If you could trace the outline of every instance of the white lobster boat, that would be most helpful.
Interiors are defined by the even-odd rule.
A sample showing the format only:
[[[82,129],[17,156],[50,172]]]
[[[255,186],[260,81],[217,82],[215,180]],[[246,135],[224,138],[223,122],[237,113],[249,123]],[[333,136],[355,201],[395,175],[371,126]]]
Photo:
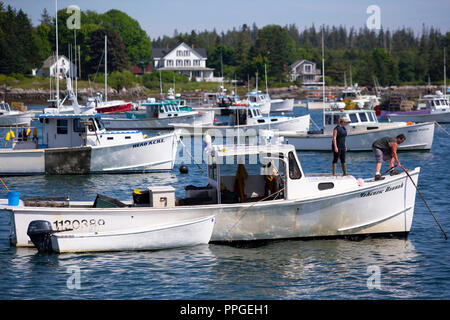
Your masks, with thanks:
[[[208,146],[206,150],[208,178],[208,185],[204,187],[186,186],[186,198],[175,200],[175,188],[149,188],[149,200],[137,200],[133,194],[133,201],[119,207],[99,207],[91,202],[65,201],[61,206],[51,207],[24,200],[17,206],[5,206],[6,211],[12,212],[14,231],[10,240],[18,246],[32,246],[27,230],[31,222],[37,220],[47,220],[54,231],[71,229],[75,232],[93,232],[109,234],[160,223],[170,224],[179,221],[216,216],[211,242],[224,242],[300,238],[340,237],[374,235],[393,235],[404,236],[408,234],[412,224],[416,192],[415,186],[405,173],[387,177],[377,182],[373,178],[357,179],[352,176],[335,176],[324,174],[306,175],[292,145],[278,144],[260,145],[236,145]],[[408,172],[417,185],[420,168]]]
[[[287,112],[289,113],[293,111],[294,105],[294,99],[271,99],[271,103],[270,112]]]
[[[26,126],[30,125],[32,118],[32,114],[28,111],[24,112],[20,111],[12,110],[9,104],[3,101],[0,101],[0,127]]]
[[[439,123],[450,123],[450,103],[448,98],[443,95],[441,91],[437,91],[435,95],[426,95],[418,101],[417,109],[412,111],[406,112],[391,112],[386,115],[390,121],[402,121],[425,122],[433,122],[435,121]]]
[[[202,125],[187,123],[178,123],[172,126],[182,135],[188,135],[197,136],[208,135],[216,137],[241,136],[251,137],[258,136],[261,130],[266,130],[281,131],[285,130],[302,131],[307,131],[310,126],[310,114],[298,117],[288,116],[264,116],[261,111],[260,106],[256,104],[254,105],[241,104],[232,106],[228,108],[229,112],[229,121],[224,123],[217,123],[213,125]]]
[[[379,123],[374,110],[331,110],[325,111],[325,125],[323,130],[303,132],[287,131],[280,131],[278,134],[285,137],[289,143],[295,146],[296,150],[331,151],[333,132],[334,128],[338,125],[339,119],[345,115],[349,117],[351,122],[346,126],[347,134],[346,141],[347,151],[371,151],[373,142],[378,139],[386,136],[395,137],[400,134],[404,134],[407,138],[406,141],[399,145],[399,150],[430,150],[433,142],[435,125],[431,122],[423,123],[401,122],[393,122]]]
[[[12,148],[0,148],[0,174],[5,175],[63,174],[114,173],[149,172],[156,171],[168,171],[172,169],[175,161],[177,146],[177,139],[174,132],[149,138],[139,131],[108,131],[103,128],[99,114],[56,114],[44,114],[37,116],[43,124],[43,131],[41,140],[37,135],[30,137],[23,137],[17,141],[12,141]]]
[[[116,130],[139,129],[160,129],[173,129],[173,124],[186,122],[195,124],[196,125],[210,125],[213,123],[214,115],[214,111],[203,110],[187,111],[181,110],[178,102],[167,100],[158,102],[154,101],[148,101],[145,103],[141,104],[141,108],[146,108],[146,111],[134,111],[126,112],[126,117],[102,117],[102,121],[107,129]]]

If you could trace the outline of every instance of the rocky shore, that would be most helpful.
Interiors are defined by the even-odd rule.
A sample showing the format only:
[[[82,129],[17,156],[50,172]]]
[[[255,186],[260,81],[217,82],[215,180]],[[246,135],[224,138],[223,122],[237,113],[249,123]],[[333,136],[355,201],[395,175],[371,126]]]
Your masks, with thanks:
[[[27,89],[7,87],[0,98],[9,102],[22,102],[26,105],[46,105],[50,95],[48,89]],[[292,98],[298,100],[317,98],[321,96],[322,92],[322,88],[318,87],[310,89],[304,87],[290,86],[279,88],[270,88],[269,93],[272,98]],[[139,86],[132,88],[117,90],[110,88],[108,92],[108,96],[109,100],[118,99],[129,101],[136,101],[146,99],[149,97],[159,97],[159,94],[148,94],[148,90],[145,87]],[[382,94],[400,93],[405,95],[410,99],[415,99],[431,92],[433,93],[437,90],[444,90],[439,86],[427,86],[395,86],[380,88]],[[198,89],[194,91],[181,92],[182,97],[189,101],[199,101],[203,100],[204,94],[209,91]],[[340,86],[326,86],[326,94],[339,97],[344,87]],[[79,102],[82,103],[83,99],[96,93],[89,89],[79,89],[78,94]],[[370,88],[363,88],[363,93],[374,94],[374,90]],[[60,97],[64,96],[62,89]]]

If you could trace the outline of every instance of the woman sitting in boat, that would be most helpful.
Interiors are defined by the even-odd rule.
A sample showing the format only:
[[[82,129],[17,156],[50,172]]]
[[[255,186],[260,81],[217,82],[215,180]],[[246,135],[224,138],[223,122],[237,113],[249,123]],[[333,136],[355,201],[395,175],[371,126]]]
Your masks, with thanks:
[[[344,176],[347,175],[347,170],[345,158],[346,150],[347,150],[346,145],[346,141],[347,132],[345,126],[350,122],[350,118],[348,116],[344,116],[339,119],[339,125],[336,126],[333,131],[332,149],[333,153],[332,170],[333,177],[336,173],[338,159],[340,159],[343,173]]]

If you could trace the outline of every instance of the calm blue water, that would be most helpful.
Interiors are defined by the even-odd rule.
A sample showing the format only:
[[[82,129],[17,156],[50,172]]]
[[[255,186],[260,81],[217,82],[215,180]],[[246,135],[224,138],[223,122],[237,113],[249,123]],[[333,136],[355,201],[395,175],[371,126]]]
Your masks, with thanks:
[[[450,242],[446,241],[418,195],[412,230],[407,240],[389,239],[367,239],[360,241],[338,240],[278,241],[251,248],[237,248],[220,245],[206,245],[189,248],[150,252],[130,252],[87,254],[41,255],[32,249],[10,247],[8,237],[11,224],[8,214],[0,210],[0,299],[404,299],[450,299]],[[121,199],[130,199],[133,188],[154,185],[172,185],[176,187],[178,197],[184,194],[183,186],[190,184],[203,185],[205,177],[195,165],[189,164],[189,175],[181,175],[178,171],[179,164],[171,173],[119,175],[4,177],[9,189],[20,190],[23,197],[56,195],[69,195],[72,200],[94,199],[98,192]],[[401,163],[407,168],[422,167],[419,188],[445,230],[450,233],[449,193],[450,189],[449,136],[436,127],[434,144],[431,152],[409,152],[400,154]],[[348,153],[347,158],[349,172],[357,177],[368,177],[374,174],[374,159],[372,153]],[[332,155],[326,152],[318,153],[299,153],[304,170],[308,173],[330,171]],[[66,282],[71,278],[70,268],[79,269],[80,289],[70,289]],[[379,286],[369,289],[367,282],[372,273],[367,268],[380,268]],[[321,125],[321,112],[312,112],[314,121]],[[7,198],[6,192],[0,185],[0,198]],[[296,109],[297,114],[305,114],[305,109]],[[0,137],[4,137],[5,131],[0,131]],[[450,125],[445,125],[446,130],[450,132]]]

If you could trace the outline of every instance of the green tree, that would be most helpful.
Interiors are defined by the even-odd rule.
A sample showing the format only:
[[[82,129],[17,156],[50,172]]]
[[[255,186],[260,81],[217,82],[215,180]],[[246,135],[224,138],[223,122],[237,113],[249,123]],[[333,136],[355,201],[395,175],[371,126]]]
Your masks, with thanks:
[[[104,71],[105,63],[104,52],[105,34],[107,37],[107,45],[108,53],[107,51],[108,72],[121,71],[128,68],[128,62],[126,58],[125,47],[119,35],[114,31],[106,29],[98,29],[90,33],[90,38],[88,42],[88,53],[91,59],[88,70],[92,73],[94,73],[98,70]]]
[[[288,78],[288,66],[295,60],[295,43],[289,34],[288,30],[277,25],[269,25],[259,30],[255,44],[252,48],[252,58],[262,56],[267,57],[270,68],[268,68],[268,75],[279,81],[286,81]]]
[[[118,10],[111,10],[100,16],[101,24],[104,28],[110,29],[116,31],[120,36],[125,45],[127,57],[130,62],[134,64],[143,62],[144,63],[149,63],[151,54],[151,43],[149,38],[145,31],[142,30],[138,22],[130,17],[125,13]]]

